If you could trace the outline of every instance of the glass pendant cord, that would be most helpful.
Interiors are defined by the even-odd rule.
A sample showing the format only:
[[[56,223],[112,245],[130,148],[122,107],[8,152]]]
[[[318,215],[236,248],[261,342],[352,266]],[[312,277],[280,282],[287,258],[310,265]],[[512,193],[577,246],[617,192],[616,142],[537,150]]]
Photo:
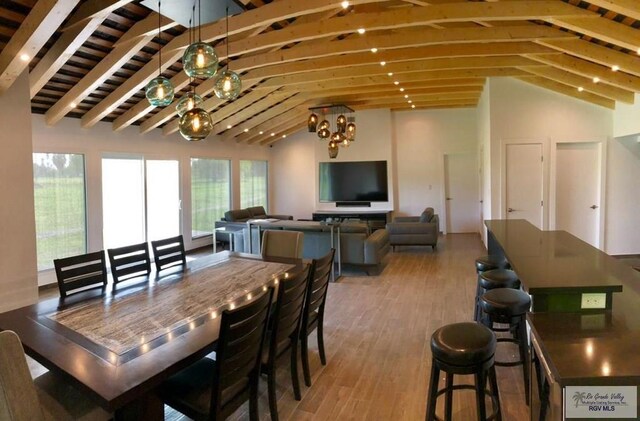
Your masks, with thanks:
[[[159,0],[158,3],[158,26],[159,48],[159,52],[158,50],[159,58],[159,75],[161,75],[162,71],[161,67],[162,65],[162,46],[161,23],[161,0]]]
[[[227,66],[226,66],[228,71],[230,66],[230,65],[229,46],[229,9],[227,5],[226,10],[226,44]]]

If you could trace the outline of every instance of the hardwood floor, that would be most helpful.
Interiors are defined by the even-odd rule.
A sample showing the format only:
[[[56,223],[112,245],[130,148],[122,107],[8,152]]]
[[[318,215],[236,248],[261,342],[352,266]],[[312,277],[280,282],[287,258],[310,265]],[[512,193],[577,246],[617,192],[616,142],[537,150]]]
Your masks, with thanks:
[[[288,365],[288,355],[284,355],[278,367],[278,407],[281,420],[423,420],[426,409],[427,388],[430,369],[430,336],[435,329],[445,324],[471,320],[475,287],[474,258],[486,252],[477,234],[457,234],[444,237],[434,253],[430,247],[400,247],[387,258],[387,264],[380,276],[370,277],[358,274],[343,277],[329,287],[325,325],[325,342],[328,363],[326,367],[320,364],[315,335],[310,338],[310,359],[313,384],[311,388],[302,387],[302,401],[294,401]],[[523,421],[528,419],[528,408],[525,403],[521,367],[497,367],[504,421]],[[454,420],[475,420],[475,397],[472,391],[459,391],[454,396]],[[260,386],[260,420],[270,419],[264,380]],[[517,350],[508,344],[500,344],[499,356],[501,360],[514,357]],[[248,420],[248,407],[247,403],[232,416],[231,420]],[[168,409],[165,418],[169,420],[187,420],[182,415]],[[458,383],[471,382],[471,378],[457,377]],[[437,412],[442,415],[442,401]]]

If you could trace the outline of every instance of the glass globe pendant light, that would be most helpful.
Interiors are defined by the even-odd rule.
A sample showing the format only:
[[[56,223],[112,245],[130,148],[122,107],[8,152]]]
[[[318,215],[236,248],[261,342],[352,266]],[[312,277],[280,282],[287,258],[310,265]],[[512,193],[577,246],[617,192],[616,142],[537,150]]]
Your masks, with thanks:
[[[345,133],[347,122],[347,121],[346,117],[342,114],[340,114],[337,118],[336,123],[338,132],[343,133]]]
[[[181,135],[188,141],[199,141],[205,139],[211,132],[213,128],[213,124],[209,113],[205,110],[201,108],[194,108],[185,112],[180,119],[179,124],[179,130]]]
[[[318,126],[318,131],[317,133],[319,138],[322,140],[329,138],[331,135],[330,129],[330,125],[329,121],[325,119]]]
[[[159,75],[148,83],[145,89],[145,95],[150,104],[155,107],[160,106],[166,106],[172,103],[174,98],[174,88],[171,82],[166,78],[161,75],[162,71],[162,58],[161,54],[162,50],[161,16],[160,12],[161,8],[161,0],[158,3],[158,36],[160,40],[160,47],[158,52],[159,56]]]
[[[318,124],[318,116],[314,113],[312,112],[308,119],[308,131],[311,133],[316,132]]]
[[[226,30],[227,34],[226,38],[227,60],[227,64],[226,69],[217,75],[214,85],[214,92],[217,97],[224,100],[233,100],[238,97],[242,89],[242,83],[239,75],[229,69],[230,58],[229,51],[229,12],[227,6],[226,11]]]
[[[180,118],[186,112],[194,108],[198,107],[203,103],[203,99],[193,91],[189,91],[184,95],[179,100],[176,105],[176,110]]]
[[[330,159],[334,159],[337,158],[339,150],[338,144],[332,140],[330,140],[328,144],[328,152]]]
[[[216,73],[218,69],[218,57],[213,47],[207,43],[201,41],[201,32],[200,9],[201,9],[200,0],[198,0],[198,41],[190,44],[185,51],[182,58],[184,71],[190,77],[194,78],[207,79],[213,77]],[[195,3],[192,10],[195,17]]]
[[[356,132],[356,127],[355,123],[351,122],[347,124],[346,129],[346,138],[350,140],[350,141],[354,141],[355,140]]]

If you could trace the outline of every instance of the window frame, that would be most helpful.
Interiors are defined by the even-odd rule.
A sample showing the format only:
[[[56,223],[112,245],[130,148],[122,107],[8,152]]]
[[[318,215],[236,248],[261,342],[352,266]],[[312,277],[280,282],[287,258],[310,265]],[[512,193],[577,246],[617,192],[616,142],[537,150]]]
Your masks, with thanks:
[[[189,206],[190,208],[191,236],[192,241],[200,240],[208,238],[213,238],[213,232],[196,236],[193,235],[193,230],[194,222],[193,215],[194,209],[193,202],[194,204],[193,189],[193,168],[192,163],[194,159],[199,160],[224,161],[228,163],[228,202],[231,210],[233,207],[233,201],[234,197],[233,192],[234,188],[233,171],[233,159],[226,157],[193,156],[189,156],[189,178],[190,200]],[[214,224],[215,226],[215,219]]]
[[[241,166],[243,161],[254,162],[265,162],[265,197],[266,203],[262,204],[254,205],[257,206],[263,205],[268,214],[269,212],[270,196],[269,192],[270,188],[269,171],[269,159],[238,159],[238,169],[239,173],[238,175],[239,199],[241,209],[242,207],[242,171]]]

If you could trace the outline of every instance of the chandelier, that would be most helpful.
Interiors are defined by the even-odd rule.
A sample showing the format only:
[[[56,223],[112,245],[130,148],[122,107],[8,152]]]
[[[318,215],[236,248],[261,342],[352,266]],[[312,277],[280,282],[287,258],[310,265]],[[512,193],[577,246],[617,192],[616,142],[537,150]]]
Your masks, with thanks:
[[[342,104],[323,106],[308,108],[311,113],[308,119],[308,128],[309,132],[316,133],[321,140],[329,139],[328,150],[329,156],[332,160],[338,157],[339,146],[348,147],[355,140],[356,134],[355,116],[353,116],[354,110],[347,106]],[[335,131],[332,131],[332,127],[328,118],[334,121]]]

